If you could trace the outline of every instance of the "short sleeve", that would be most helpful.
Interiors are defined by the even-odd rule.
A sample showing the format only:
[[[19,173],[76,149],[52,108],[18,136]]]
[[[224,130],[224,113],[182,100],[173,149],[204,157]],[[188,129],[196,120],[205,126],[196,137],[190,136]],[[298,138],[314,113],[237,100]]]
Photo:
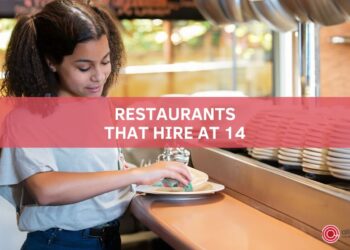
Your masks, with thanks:
[[[0,162],[0,186],[7,185],[14,185],[19,183],[29,177],[39,172],[58,171],[57,165],[51,148],[3,148],[1,153]]]

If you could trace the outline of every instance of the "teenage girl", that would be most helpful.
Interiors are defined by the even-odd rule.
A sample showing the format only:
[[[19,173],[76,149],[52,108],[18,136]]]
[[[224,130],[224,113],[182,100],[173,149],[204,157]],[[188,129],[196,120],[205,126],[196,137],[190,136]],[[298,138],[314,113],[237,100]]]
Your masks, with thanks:
[[[190,174],[183,164],[175,162],[159,162],[145,168],[124,169],[118,149],[74,148],[4,148],[1,153],[0,168],[0,188],[11,187],[5,195],[18,209],[18,225],[20,230],[29,232],[22,250],[69,249],[120,249],[119,223],[118,219],[126,210],[134,194],[130,188],[130,184],[152,184],[164,178],[175,179],[186,185],[190,182]],[[5,79],[1,91],[7,96],[24,97],[45,97],[50,96],[67,97],[98,97],[107,95],[108,90],[115,81],[121,67],[124,51],[120,35],[112,19],[103,9],[85,4],[81,1],[55,0],[46,5],[42,10],[33,16],[20,18],[13,32],[8,48],[5,61]]]

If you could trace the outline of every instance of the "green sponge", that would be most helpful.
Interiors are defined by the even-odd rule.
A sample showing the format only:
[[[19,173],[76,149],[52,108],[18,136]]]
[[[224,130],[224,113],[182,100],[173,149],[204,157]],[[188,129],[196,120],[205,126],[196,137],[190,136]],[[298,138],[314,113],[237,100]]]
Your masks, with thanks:
[[[153,186],[160,187],[181,187],[180,182],[174,179],[166,178],[162,179],[164,180],[158,182],[154,184],[153,185]],[[191,183],[191,181],[189,184],[183,187],[185,192],[189,192],[193,191],[193,187]]]

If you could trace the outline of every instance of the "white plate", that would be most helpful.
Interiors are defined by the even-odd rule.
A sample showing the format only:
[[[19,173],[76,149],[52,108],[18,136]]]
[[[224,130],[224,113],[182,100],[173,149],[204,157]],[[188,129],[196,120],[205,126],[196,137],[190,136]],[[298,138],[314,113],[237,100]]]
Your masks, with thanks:
[[[336,174],[335,172],[331,172],[331,175],[340,179],[350,180],[350,176],[345,176]]]
[[[339,163],[327,161],[327,165],[328,165],[334,168],[338,168],[348,170],[350,170],[350,164],[343,163]]]
[[[326,160],[321,160],[323,159],[317,160],[316,160],[308,158],[304,157],[306,158],[303,158],[302,162],[313,164],[318,165],[324,165],[326,164]]]
[[[141,185],[136,187],[136,191],[139,192],[149,194],[165,195],[184,196],[202,195],[207,194],[212,194],[216,192],[221,191],[225,188],[223,185],[216,183],[211,182],[207,182],[198,187],[194,188],[194,191],[189,192],[179,191],[169,191],[169,188],[157,187],[149,185]]]
[[[321,157],[325,158],[326,154],[327,156],[327,151],[324,152],[324,153],[312,151],[310,150],[304,150],[303,153],[303,155],[305,155],[317,157]]]
[[[146,195],[150,196],[156,196],[157,198],[157,200],[174,201],[185,202],[190,201],[194,201],[203,199],[207,199],[209,196],[213,195],[211,192],[210,194],[192,195],[167,195],[149,194]]]
[[[349,127],[346,128],[342,127],[344,128],[338,127],[334,127],[330,129],[331,136],[332,135],[339,135],[339,134],[341,135],[346,134],[344,135],[349,135]]]
[[[269,151],[265,151],[255,150],[255,148],[252,152],[252,154],[261,155],[268,156],[272,156],[277,157],[277,151],[271,151],[273,150]]]
[[[322,171],[328,171],[328,166],[326,165],[314,164],[306,162],[304,162],[300,165],[304,168],[312,169]]]
[[[297,154],[295,153],[293,153],[286,151],[280,149],[278,152],[279,155],[281,155],[289,157],[294,157],[301,158],[302,156],[301,152]]]
[[[258,154],[251,154],[252,157],[256,159],[263,160],[276,160],[277,157],[275,156],[270,156]]]
[[[336,152],[349,154],[350,152],[350,148],[336,148],[332,147],[328,149],[331,151]]]
[[[332,157],[336,157],[346,159],[350,159],[350,153],[343,153],[330,151],[329,150],[328,155]]]
[[[331,172],[336,174],[339,175],[343,176],[350,177],[350,170],[345,170],[333,168],[329,168]]]
[[[303,153],[303,160],[306,159],[316,161],[321,161],[325,162],[326,160],[326,155],[320,156],[308,155],[310,154]]]
[[[291,145],[300,145],[304,143],[304,137],[303,137],[304,135],[297,136],[293,136],[289,134],[290,135],[287,135],[282,138],[282,142],[286,143],[288,146],[288,144]]]
[[[340,138],[334,137],[330,137],[328,141],[327,145],[330,145],[334,147],[348,147],[349,143],[349,139]]]
[[[285,161],[296,162],[301,162],[302,160],[302,158],[300,157],[290,157],[279,154],[278,157],[278,159]]]
[[[282,147],[280,148],[282,151],[294,153],[297,154],[301,153],[303,148],[288,148]]]
[[[251,152],[254,154],[260,154],[264,155],[277,156],[277,151],[271,151],[273,150],[269,151],[267,151],[255,150],[255,149]]]
[[[316,145],[325,145],[327,143],[327,139],[325,138],[320,138],[312,137],[314,138],[309,138],[305,139],[304,145],[308,146],[309,145],[313,146]]]
[[[316,152],[320,154],[322,154],[327,153],[328,149],[326,148],[318,148],[306,147],[305,149],[304,147],[304,152],[306,151],[311,152],[309,151],[313,152]]]
[[[276,148],[253,148],[253,152],[256,153],[266,153],[271,154],[269,153],[273,154],[277,153],[278,149]]]
[[[314,174],[321,175],[331,175],[331,173],[327,171],[324,171],[312,169],[304,167],[302,168],[303,172]]]
[[[294,166],[301,166],[301,162],[293,162],[281,160],[279,158],[278,163],[279,163],[283,165]]]
[[[350,163],[350,159],[341,158],[331,157],[332,156],[327,156],[327,160],[331,162],[340,163]]]

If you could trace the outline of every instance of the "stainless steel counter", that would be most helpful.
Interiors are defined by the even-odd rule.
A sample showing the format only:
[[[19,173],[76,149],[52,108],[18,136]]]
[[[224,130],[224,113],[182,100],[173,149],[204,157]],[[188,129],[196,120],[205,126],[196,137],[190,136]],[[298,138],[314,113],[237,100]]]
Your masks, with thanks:
[[[191,152],[193,164],[196,168],[201,170],[209,174],[210,178],[224,184],[227,188],[226,192],[241,201],[295,227],[300,229],[318,239],[322,240],[322,236],[321,232],[323,227],[330,224],[335,225],[345,233],[340,238],[334,245],[338,248],[343,249],[350,249],[350,234],[346,234],[345,231],[350,229],[350,192],[317,182],[305,178],[276,168],[247,157],[219,149],[199,148],[193,148]]]

